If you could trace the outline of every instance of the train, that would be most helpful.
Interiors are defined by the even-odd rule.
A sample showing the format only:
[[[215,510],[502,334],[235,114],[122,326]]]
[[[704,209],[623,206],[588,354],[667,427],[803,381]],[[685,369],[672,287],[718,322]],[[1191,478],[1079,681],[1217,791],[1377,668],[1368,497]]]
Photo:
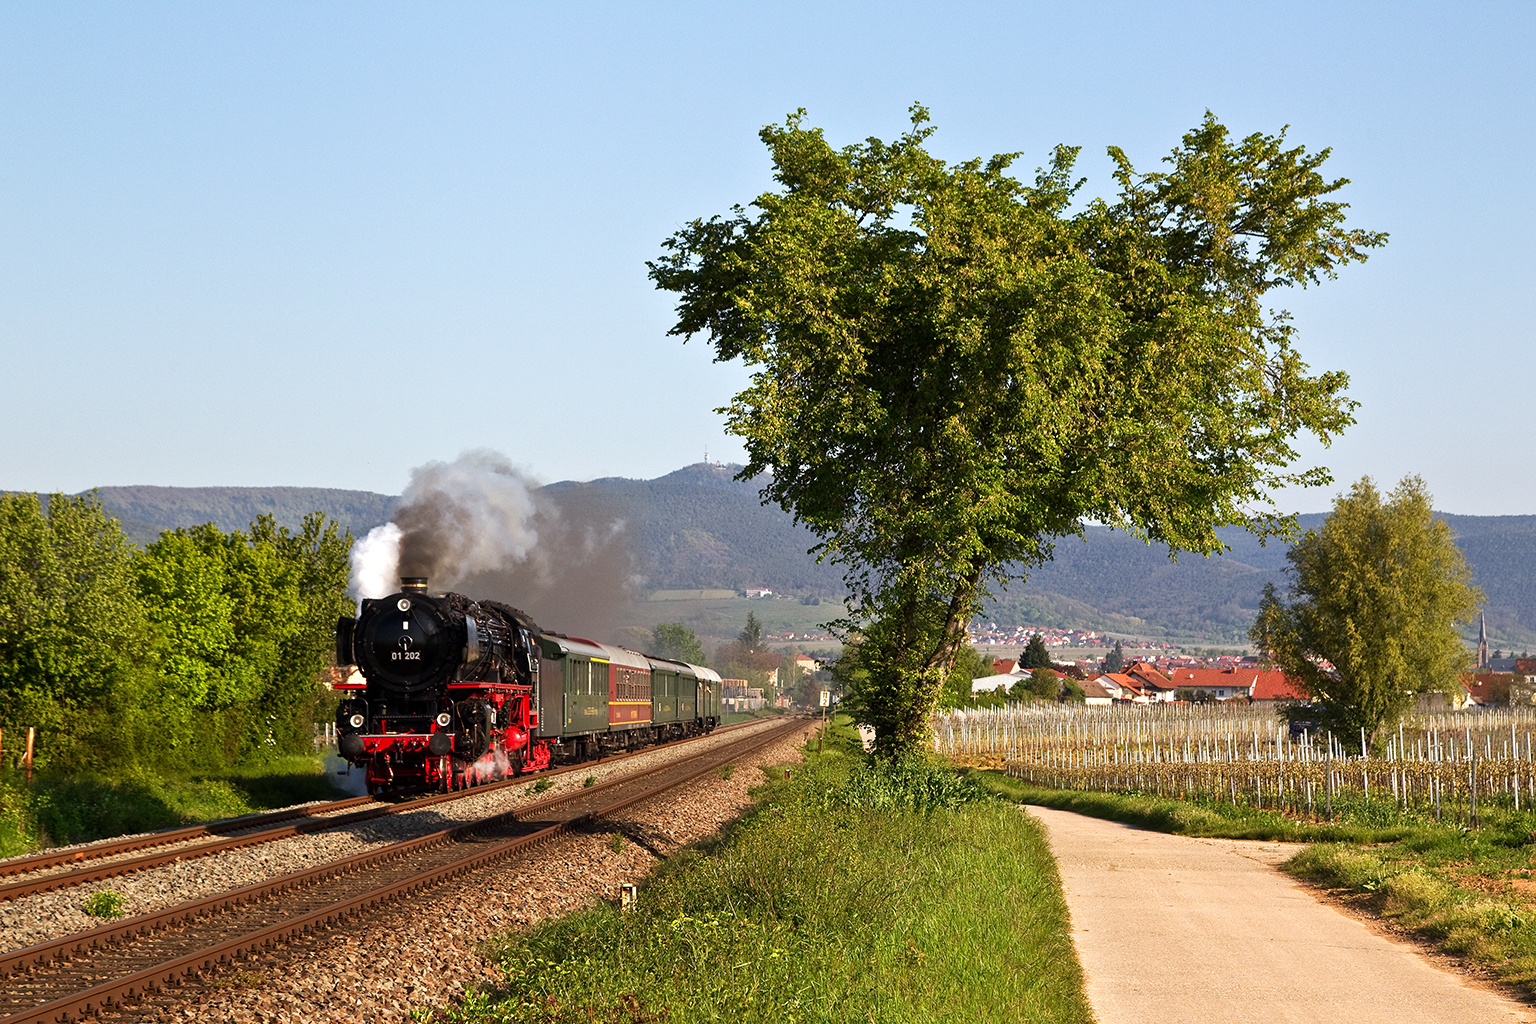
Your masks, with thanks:
[[[342,759],[366,771],[367,792],[379,796],[461,789],[541,769],[713,731],[721,721],[722,678],[709,668],[540,629],[526,613],[504,604],[453,593],[428,594],[426,577],[402,577],[400,591],[387,597],[361,600],[357,616],[339,619],[336,631],[336,663],[355,667],[362,681],[335,684],[347,693],[336,713],[337,750]]]

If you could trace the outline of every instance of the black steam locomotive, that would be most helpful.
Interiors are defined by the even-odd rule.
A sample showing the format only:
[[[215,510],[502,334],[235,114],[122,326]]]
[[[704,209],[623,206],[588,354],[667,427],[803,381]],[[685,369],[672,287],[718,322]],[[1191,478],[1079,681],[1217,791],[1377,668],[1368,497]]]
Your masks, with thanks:
[[[339,620],[337,631],[337,664],[357,666],[363,681],[337,684],[352,695],[341,702],[336,718],[339,755],[366,770],[369,793],[457,789],[533,770],[713,730],[720,721],[721,679],[713,670],[542,630],[524,613],[506,605],[451,593],[428,595],[424,578],[403,578],[401,591],[386,598],[363,600],[358,617]]]

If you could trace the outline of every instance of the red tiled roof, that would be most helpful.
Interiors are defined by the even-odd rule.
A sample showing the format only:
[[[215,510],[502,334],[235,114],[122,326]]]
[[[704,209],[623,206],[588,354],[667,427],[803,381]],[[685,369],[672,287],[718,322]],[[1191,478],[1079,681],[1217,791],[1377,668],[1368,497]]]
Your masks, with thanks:
[[[995,659],[993,663],[993,671],[997,674],[1009,674],[1013,672],[1018,662],[1013,659]]]
[[[1223,669],[1207,668],[1180,668],[1171,673],[1171,681],[1178,687],[1192,687],[1204,689],[1238,689],[1246,692],[1252,686],[1256,672],[1250,671],[1237,672],[1230,668]]]
[[[1178,669],[1171,673],[1171,681],[1175,687],[1191,687],[1205,689],[1234,688],[1247,691],[1252,700],[1304,699],[1307,695],[1304,685],[1298,680],[1294,680],[1277,670],[1264,671],[1246,668],[1216,668]]]
[[[1109,679],[1123,690],[1136,694],[1144,694],[1146,688],[1141,682],[1123,673],[1105,673],[1095,678],[1104,679]]]
[[[1125,668],[1124,674],[1140,681],[1140,686],[1164,690],[1175,688],[1174,683],[1147,662],[1138,661]]]
[[[1514,681],[1514,674],[1496,672],[1463,674],[1459,680],[1475,702],[1479,704],[1499,703],[1508,699],[1509,685]]]
[[[1255,700],[1307,699],[1309,694],[1303,682],[1287,676],[1284,672],[1276,670],[1254,672],[1255,680],[1250,695]]]

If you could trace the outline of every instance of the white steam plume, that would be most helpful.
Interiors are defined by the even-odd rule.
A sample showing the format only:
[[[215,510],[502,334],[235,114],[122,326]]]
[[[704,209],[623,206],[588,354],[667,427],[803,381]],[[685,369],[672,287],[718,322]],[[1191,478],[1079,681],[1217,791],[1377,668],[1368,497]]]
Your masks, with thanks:
[[[381,598],[395,591],[398,586],[398,566],[401,531],[397,524],[390,522],[374,528],[364,537],[355,541],[349,557],[350,575],[349,591],[354,599]]]
[[[540,511],[532,493],[535,486],[504,455],[488,450],[467,451],[452,463],[430,462],[415,469],[391,522],[375,529],[355,545],[352,555],[352,587],[355,597],[381,597],[397,590],[399,576],[425,576],[433,592],[448,589],[472,574],[498,572],[528,559],[539,541],[535,520]]]

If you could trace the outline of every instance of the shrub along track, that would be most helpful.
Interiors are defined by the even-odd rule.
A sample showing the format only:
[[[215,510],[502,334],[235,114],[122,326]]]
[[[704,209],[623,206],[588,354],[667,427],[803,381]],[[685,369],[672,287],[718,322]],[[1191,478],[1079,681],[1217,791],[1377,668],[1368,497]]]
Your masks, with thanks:
[[[27,875],[12,882],[0,882],[0,903],[73,885],[80,885],[163,865],[334,828],[339,828],[390,815],[405,813],[538,780],[610,765],[670,745],[665,744],[473,787],[400,802],[386,802],[363,796],[295,807],[208,824],[202,824],[0,861],[0,879]],[[722,735],[757,723],[747,722],[718,729],[710,735]],[[140,851],[169,846],[174,848],[140,856],[131,856]],[[339,814],[357,806],[363,809]]]
[[[803,728],[805,723],[791,719],[739,741],[486,819],[386,847],[346,860],[0,956],[0,977],[5,977],[5,992],[0,997],[0,1024],[67,1020],[113,1006],[235,958],[278,946],[292,937],[339,923],[440,882],[491,865],[672,789]]]

